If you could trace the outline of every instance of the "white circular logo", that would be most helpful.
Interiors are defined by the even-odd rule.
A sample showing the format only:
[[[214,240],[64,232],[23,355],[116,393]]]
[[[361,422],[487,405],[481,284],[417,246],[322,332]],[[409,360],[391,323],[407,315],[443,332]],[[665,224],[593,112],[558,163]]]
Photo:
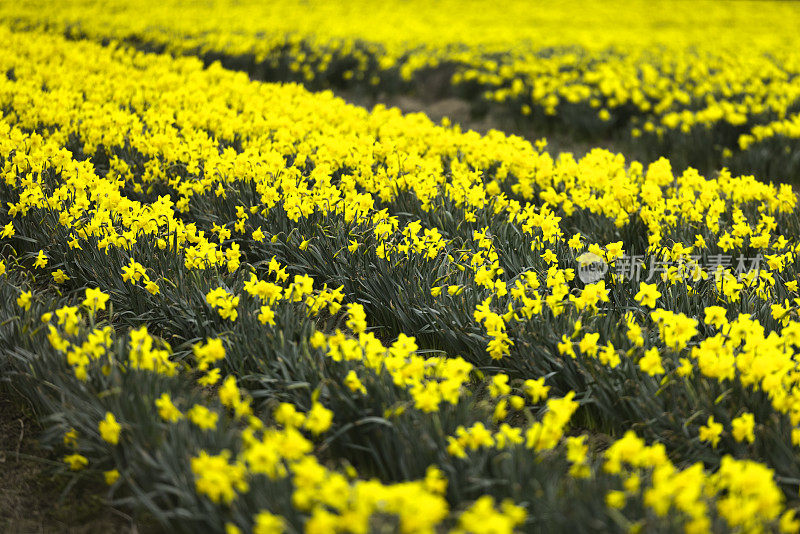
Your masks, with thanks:
[[[590,252],[586,252],[576,258],[578,262],[578,275],[580,280],[585,284],[591,284],[603,279],[608,270],[608,265],[601,256]]]

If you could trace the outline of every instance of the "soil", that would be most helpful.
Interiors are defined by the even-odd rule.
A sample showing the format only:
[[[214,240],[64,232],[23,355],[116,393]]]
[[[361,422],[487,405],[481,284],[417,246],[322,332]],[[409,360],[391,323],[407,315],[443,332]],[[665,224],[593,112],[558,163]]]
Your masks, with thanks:
[[[601,148],[617,153],[622,151],[620,146],[610,140],[594,141],[579,141],[566,134],[538,132],[529,127],[522,126],[514,117],[502,113],[490,112],[479,118],[474,117],[472,107],[469,101],[456,97],[442,96],[431,96],[426,98],[404,95],[382,96],[378,98],[368,97],[356,92],[346,91],[336,91],[336,95],[353,104],[371,109],[378,104],[398,108],[404,113],[423,113],[436,123],[441,123],[442,119],[448,118],[452,124],[459,124],[463,131],[473,130],[483,135],[492,130],[497,130],[507,134],[520,136],[531,142],[546,138],[548,142],[545,150],[555,158],[562,152],[569,152],[579,159],[595,148]]]
[[[133,534],[155,530],[138,527],[126,514],[107,505],[103,500],[104,488],[93,485],[78,484],[65,492],[69,479],[54,473],[59,460],[53,453],[42,449],[36,439],[41,430],[30,413],[0,393],[0,532],[18,534],[50,533],[69,534],[88,534],[112,532],[119,534]]]

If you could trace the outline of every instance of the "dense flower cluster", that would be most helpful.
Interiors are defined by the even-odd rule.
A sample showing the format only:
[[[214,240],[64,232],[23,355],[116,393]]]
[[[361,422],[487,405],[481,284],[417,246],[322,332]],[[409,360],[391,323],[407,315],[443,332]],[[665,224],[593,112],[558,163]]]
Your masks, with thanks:
[[[668,151],[672,158],[708,170],[722,164],[765,177],[798,180],[800,165],[796,162],[800,58],[793,40],[800,18],[792,3],[744,1],[733,4],[708,0],[690,5],[666,0],[655,7],[645,1],[582,2],[531,7],[527,2],[508,2],[490,7],[479,1],[405,2],[364,0],[346,3],[317,0],[299,5],[295,2],[224,1],[206,4],[176,0],[132,4],[126,0],[57,2],[39,0],[5,5],[0,11],[0,17],[19,27],[57,28],[70,36],[129,42],[146,49],[198,55],[267,79],[300,81],[314,88],[349,87],[375,94],[404,92],[429,79],[441,79],[439,92],[468,99],[476,112],[495,107],[531,123],[538,129],[556,127],[601,139],[612,135],[651,158]]]
[[[148,54],[122,46],[0,27],[6,51],[0,58],[0,217],[3,260],[0,264],[4,367],[13,371],[21,390],[51,418],[66,470],[94,474],[110,484],[112,497],[151,513],[162,524],[182,531],[435,532],[504,532],[572,527],[615,529],[797,531],[800,429],[798,254],[800,250],[797,198],[789,185],[776,186],[724,172],[710,180],[691,168],[677,174],[665,158],[646,166],[600,149],[578,160],[568,153],[555,158],[519,137],[469,132],[379,106],[368,112],[325,93],[312,94],[297,85],[270,85],[195,59]],[[587,256],[608,269],[595,280],[579,275]]]

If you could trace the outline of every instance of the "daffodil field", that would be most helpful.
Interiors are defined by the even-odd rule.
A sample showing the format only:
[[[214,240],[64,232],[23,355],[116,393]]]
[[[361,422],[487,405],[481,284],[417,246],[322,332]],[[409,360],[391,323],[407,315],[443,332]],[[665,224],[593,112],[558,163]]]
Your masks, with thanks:
[[[225,67],[248,72],[255,79],[278,82],[297,81],[312,89],[345,88],[371,95],[434,91],[441,96],[458,96],[472,103],[475,115],[498,109],[523,126],[559,131],[588,140],[614,138],[636,154],[653,161],[668,153],[673,164],[710,173],[724,166],[736,174],[754,174],[760,178],[800,183],[800,54],[797,41],[800,12],[794,2],[696,0],[691,6],[672,0],[613,0],[605,2],[550,3],[506,2],[491,6],[479,0],[404,1],[289,1],[223,0],[200,2],[181,0],[152,1],[34,0],[0,5],[0,20],[20,29],[42,28],[76,38],[122,42],[143,50],[200,56],[207,64],[218,60]]]
[[[73,481],[103,481],[109,503],[174,532],[629,532],[796,532],[800,530],[800,312],[800,209],[793,183],[800,181],[800,48],[796,36],[800,12],[791,2],[614,2],[561,5],[395,2],[130,2],[0,3],[0,388],[32,406],[44,429],[40,441],[60,459],[60,472]],[[490,130],[486,135],[379,105],[370,110],[344,102],[330,88],[380,95],[417,92],[427,76],[444,74],[443,92],[469,99],[477,113],[500,109],[539,128],[595,139],[614,135],[649,155],[644,163],[598,148],[581,157],[549,154],[546,143]]]

